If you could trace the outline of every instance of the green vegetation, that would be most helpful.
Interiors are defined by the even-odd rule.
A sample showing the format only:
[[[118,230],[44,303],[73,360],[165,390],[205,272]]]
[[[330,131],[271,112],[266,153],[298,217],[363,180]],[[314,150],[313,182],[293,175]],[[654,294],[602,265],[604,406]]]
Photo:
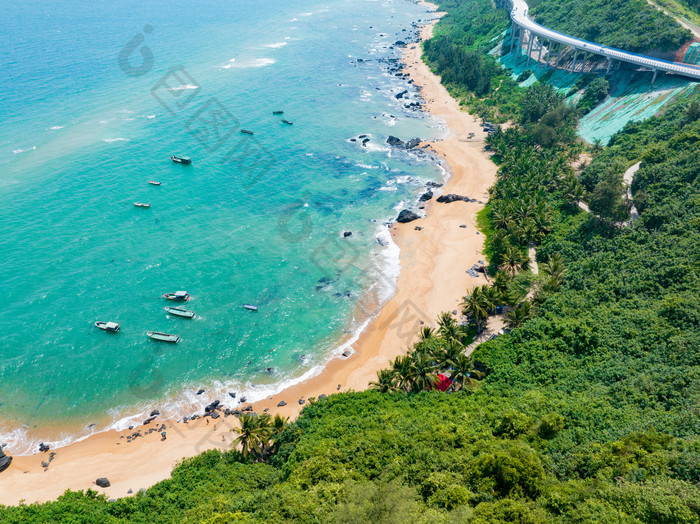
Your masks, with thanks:
[[[183,462],[169,478],[141,494],[111,502],[93,492],[64,494],[57,502],[0,509],[1,522],[178,522],[383,522],[560,523],[617,522],[700,523],[700,206],[700,97],[672,103],[663,115],[624,127],[577,177],[570,165],[582,150],[572,133],[578,115],[550,87],[536,84],[520,94],[521,105],[504,109],[523,125],[494,133],[488,143],[500,168],[488,205],[477,219],[486,234],[491,280],[463,298],[464,326],[447,313],[440,315],[437,331],[426,327],[408,354],[393,361],[367,392],[338,394],[307,405],[299,418],[290,424],[264,417],[243,416],[238,441],[243,451],[209,452]],[[462,352],[498,305],[504,306],[511,331],[479,346],[470,358]],[[626,228],[618,225],[627,211],[620,183],[621,172],[638,161],[642,162],[631,189],[641,218]],[[540,274],[529,273],[526,251],[537,245]],[[435,391],[440,372],[454,381],[446,392]],[[591,100],[602,95],[604,84],[587,83]],[[468,94],[460,73],[455,71],[452,89]],[[496,90],[481,101],[501,111]],[[471,45],[481,45],[491,33],[482,27]],[[581,211],[577,204],[583,197],[599,216]],[[454,14],[443,34],[464,19]],[[431,49],[446,53],[454,48],[441,44]],[[462,13],[469,8],[460,4],[452,10]]]
[[[672,18],[651,6],[644,0],[530,0],[529,4],[531,13],[538,23],[568,34],[594,42],[635,52],[674,51],[691,38],[692,34],[681,26]]]

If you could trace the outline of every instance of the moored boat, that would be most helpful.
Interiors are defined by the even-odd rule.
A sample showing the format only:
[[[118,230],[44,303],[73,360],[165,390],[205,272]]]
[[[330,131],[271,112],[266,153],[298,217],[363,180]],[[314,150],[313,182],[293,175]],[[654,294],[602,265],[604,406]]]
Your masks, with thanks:
[[[173,315],[178,316],[185,318],[190,318],[190,319],[195,317],[195,312],[191,310],[187,310],[183,308],[177,307],[172,307],[169,306],[165,307],[165,311]]]
[[[245,129],[241,129],[241,133],[246,134],[254,135],[254,131]]]
[[[106,331],[113,332],[118,332],[120,328],[120,326],[118,323],[112,322],[97,321],[93,324],[98,328]]]
[[[286,124],[291,125],[294,123],[290,121],[285,119],[281,119],[281,122]]]
[[[272,112],[273,115],[280,115],[284,113],[284,111],[278,110]]]
[[[258,310],[258,306],[253,305],[249,304],[244,304],[243,307],[247,309],[252,311],[256,311]]]
[[[159,186],[161,185],[161,182],[157,181],[149,180],[148,183],[152,185]]]
[[[132,204],[136,207],[145,208],[150,208],[151,206],[147,203],[135,202]]]
[[[190,299],[190,295],[185,291],[178,291],[174,293],[166,293],[162,296],[168,300],[183,301],[187,301]]]
[[[188,157],[182,157],[174,156],[174,155],[170,157],[173,162],[184,164],[191,164],[191,159]]]
[[[180,339],[178,335],[152,331],[148,331],[147,336],[154,340],[173,343],[177,343]]]

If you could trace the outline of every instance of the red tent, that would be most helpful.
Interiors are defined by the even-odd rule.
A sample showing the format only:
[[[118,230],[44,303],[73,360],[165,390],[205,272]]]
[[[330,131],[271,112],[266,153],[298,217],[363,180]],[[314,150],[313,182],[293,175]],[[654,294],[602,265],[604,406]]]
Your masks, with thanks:
[[[437,384],[435,385],[435,389],[439,391],[446,391],[450,386],[452,382],[450,378],[442,374],[438,374],[438,378],[439,380]]]

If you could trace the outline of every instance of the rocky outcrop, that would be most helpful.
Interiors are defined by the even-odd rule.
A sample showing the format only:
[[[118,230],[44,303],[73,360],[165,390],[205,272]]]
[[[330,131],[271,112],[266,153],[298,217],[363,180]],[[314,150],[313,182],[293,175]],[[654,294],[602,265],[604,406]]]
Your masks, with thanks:
[[[10,465],[13,459],[13,458],[8,456],[3,452],[1,448],[0,449],[0,472],[2,472],[7,469]]]
[[[415,220],[420,218],[419,215],[409,210],[402,210],[399,214],[397,218],[397,222],[402,223],[407,223]]]
[[[451,203],[456,201],[460,201],[469,202],[475,201],[466,196],[463,196],[455,194],[446,194],[448,195],[443,195],[437,198],[437,202],[442,203]]]
[[[433,198],[433,193],[429,188],[419,199],[420,202],[428,201]]]
[[[409,150],[414,148],[420,145],[420,138],[415,138],[411,139],[405,142],[398,138],[394,136],[389,136],[386,141],[390,146],[400,149],[404,149]]]

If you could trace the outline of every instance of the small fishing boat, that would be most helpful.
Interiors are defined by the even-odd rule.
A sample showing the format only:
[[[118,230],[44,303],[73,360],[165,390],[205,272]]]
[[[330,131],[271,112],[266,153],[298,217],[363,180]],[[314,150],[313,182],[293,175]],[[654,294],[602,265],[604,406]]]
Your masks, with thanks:
[[[118,323],[112,322],[97,321],[93,324],[98,328],[109,332],[118,332],[120,328],[120,326]]]
[[[244,304],[243,307],[247,309],[252,311],[256,311],[258,310],[258,306],[253,305],[249,304]]]
[[[173,334],[169,334],[160,332],[148,331],[147,336],[154,340],[173,343],[177,343],[181,338],[177,335]]]
[[[149,180],[148,183],[155,186],[160,186],[161,184],[161,182],[157,181]]]
[[[132,204],[136,207],[145,208],[150,208],[151,206],[151,205],[147,203],[135,202]]]
[[[172,161],[176,163],[187,164],[191,164],[192,160],[188,157],[182,157],[174,156],[174,155],[170,157]]]
[[[281,122],[286,124],[291,125],[294,123],[290,121],[285,119],[281,119]]]
[[[280,115],[284,113],[284,111],[278,110],[272,112],[273,115]]]
[[[246,134],[254,135],[254,131],[245,129],[241,129],[241,133]]]
[[[172,307],[168,306],[164,307],[165,311],[173,315],[191,319],[195,317],[195,312],[193,311],[178,307]]]
[[[174,293],[166,293],[162,296],[168,300],[183,301],[187,301],[190,299],[190,295],[185,291],[178,291]]]

